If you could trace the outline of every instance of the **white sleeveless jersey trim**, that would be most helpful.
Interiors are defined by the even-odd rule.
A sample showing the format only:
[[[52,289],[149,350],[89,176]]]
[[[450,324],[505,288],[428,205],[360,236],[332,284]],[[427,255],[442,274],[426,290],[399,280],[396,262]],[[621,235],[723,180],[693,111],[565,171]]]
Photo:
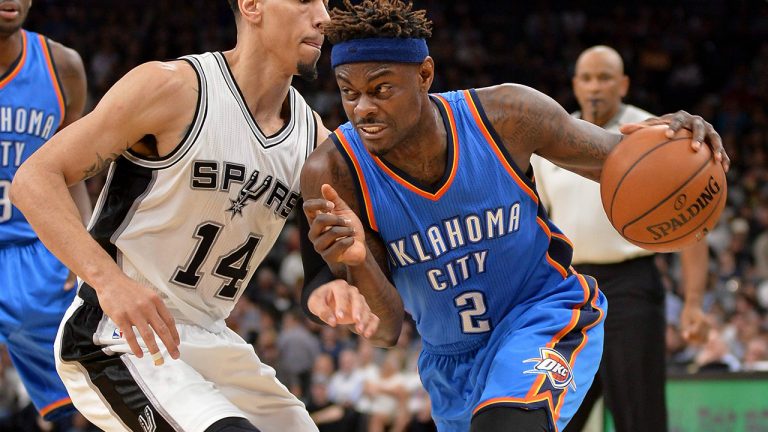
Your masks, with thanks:
[[[94,210],[87,226],[87,230],[90,231],[93,227],[96,222],[101,216],[102,211],[103,211],[108,193],[108,186],[111,182],[116,168],[116,164],[114,162],[109,165],[107,174],[104,185],[94,206]]]
[[[173,157],[163,161],[149,161],[127,153],[110,168],[110,180],[101,195],[92,233],[129,277],[155,290],[178,319],[218,331],[260,264],[276,241],[287,218],[299,200],[301,168],[317,140],[317,123],[312,111],[298,92],[290,87],[290,126],[270,139],[255,134],[250,116],[242,116],[242,98],[234,97],[231,77],[221,69],[220,54],[207,53],[184,58],[194,66],[201,82],[198,114],[192,129]]]
[[[197,76],[199,92],[198,93],[198,99],[192,124],[185,136],[172,152],[162,158],[156,159],[148,159],[130,150],[125,151],[123,154],[127,159],[137,165],[153,169],[160,169],[168,167],[179,161],[196,141],[204,124],[207,113],[207,81],[205,76],[202,72],[202,67],[198,59],[192,56],[180,57],[189,63],[195,71]]]
[[[111,244],[116,244],[116,243],[120,236],[128,227],[130,225],[135,214],[137,212],[143,201],[152,191],[158,177],[158,171],[152,171],[151,175],[151,179],[145,189],[132,203],[124,219],[114,232],[110,238]],[[118,264],[121,253],[119,249],[117,250],[118,258]]]
[[[271,137],[267,137],[261,130],[254,120],[244,100],[238,85],[237,85],[227,62],[222,53],[216,51],[214,54],[222,74],[225,79],[233,98],[237,101],[244,117],[259,142],[264,148],[268,148],[277,145],[286,140],[293,130],[295,126],[295,118],[292,114],[290,121],[279,131]],[[296,103],[295,89],[291,88],[289,94],[289,103],[291,108],[291,112],[295,112],[294,108]]]

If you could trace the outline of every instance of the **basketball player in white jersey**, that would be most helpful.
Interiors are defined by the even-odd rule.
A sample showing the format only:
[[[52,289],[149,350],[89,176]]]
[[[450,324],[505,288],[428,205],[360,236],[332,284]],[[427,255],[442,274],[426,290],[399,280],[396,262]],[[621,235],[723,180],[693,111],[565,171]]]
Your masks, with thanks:
[[[299,200],[299,172],[310,151],[329,133],[291,84],[292,75],[316,76],[315,67],[323,41],[321,27],[328,19],[325,0],[229,0],[237,18],[237,47],[227,52],[189,56],[177,61],[141,64],[116,83],[92,112],[57,135],[19,169],[11,191],[14,203],[22,210],[45,244],[82,279],[78,295],[61,323],[55,349],[57,368],[76,407],[93,423],[106,431],[253,431],[274,432],[317,431],[302,403],[276,380],[274,369],[260,362],[252,347],[223,324],[257,267],[276,240],[288,216]],[[87,231],[83,228],[66,187],[94,174],[109,166],[108,178]],[[358,332],[372,332],[378,322],[360,296],[351,299],[344,323],[355,322]]]

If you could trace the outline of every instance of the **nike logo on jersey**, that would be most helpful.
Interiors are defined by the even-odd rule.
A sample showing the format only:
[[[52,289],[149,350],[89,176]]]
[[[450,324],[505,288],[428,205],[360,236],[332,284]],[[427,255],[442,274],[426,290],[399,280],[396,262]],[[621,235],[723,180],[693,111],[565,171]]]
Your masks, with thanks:
[[[49,114],[37,109],[25,107],[18,107],[0,106],[0,133],[5,133],[26,134],[46,140],[50,138],[55,131],[56,118],[54,114]]]
[[[298,201],[300,194],[290,189],[284,182],[269,174],[263,174],[258,170],[253,170],[246,180],[247,168],[243,165],[229,162],[207,161],[194,161],[192,166],[191,179],[191,189],[206,190],[217,190],[227,192],[231,190],[233,184],[242,184],[235,198],[229,198],[230,204],[225,210],[230,213],[232,219],[237,215],[242,217],[244,208],[254,201],[261,201],[265,207],[273,209],[274,213],[284,219],[288,217]]]

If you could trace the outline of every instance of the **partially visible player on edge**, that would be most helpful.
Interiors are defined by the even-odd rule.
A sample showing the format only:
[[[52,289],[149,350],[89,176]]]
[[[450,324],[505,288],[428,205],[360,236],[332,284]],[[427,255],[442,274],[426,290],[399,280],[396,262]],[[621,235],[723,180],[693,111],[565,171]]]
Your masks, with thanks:
[[[274,369],[260,362],[252,346],[226,327],[224,322],[258,266],[272,246],[299,198],[299,172],[308,154],[329,132],[291,84],[295,74],[314,79],[323,39],[321,26],[329,20],[324,0],[228,0],[236,16],[237,43],[233,50],[188,56],[176,61],[146,63],[133,69],[109,90],[92,112],[56,136],[20,168],[12,187],[12,199],[25,213],[45,244],[84,280],[61,325],[56,342],[57,367],[77,408],[95,425],[107,431],[133,430],[236,431],[292,432],[317,430],[303,404],[276,379]],[[80,225],[70,199],[63,192],[66,187],[110,167],[89,233]],[[365,309],[359,331],[375,330],[375,318]]]
[[[594,276],[609,301],[611,311],[606,317],[604,355],[596,379],[582,404],[566,430],[577,432],[583,428],[596,401],[603,393],[618,432],[668,430],[665,391],[665,291],[651,252],[633,245],[621,237],[608,221],[602,206],[598,184],[557,166],[536,155],[532,159],[539,194],[553,222],[565,232],[574,244],[573,264],[577,271]],[[621,103],[629,88],[629,79],[624,73],[623,62],[618,52],[608,46],[595,46],[584,51],[577,60],[573,80],[573,89],[581,109],[572,115],[617,133],[620,125],[642,121],[654,115],[632,105]],[[701,305],[708,269],[708,247],[705,240],[681,252],[682,271],[685,299],[681,324],[686,340],[703,342],[708,330]]]
[[[59,323],[74,297],[74,276],[52,253],[47,250],[21,212],[11,204],[9,196],[11,183],[20,165],[58,131],[81,117],[86,97],[86,77],[82,61],[77,52],[44,36],[22,28],[31,6],[32,0],[5,0],[0,3],[0,343],[6,344],[11,358],[36,408],[47,421],[62,418],[75,411],[70,399],[56,371],[53,353],[53,347]],[[75,204],[70,204],[73,223],[82,227],[90,217],[91,207],[84,183],[79,180],[69,189]],[[41,209],[47,209],[42,200],[34,204]],[[47,213],[47,220],[57,218],[55,213]],[[65,189],[59,192],[68,197]]]
[[[333,299],[347,287],[360,291],[382,323],[371,339],[381,345],[391,345],[397,340],[405,309],[413,316],[424,343],[417,369],[432,401],[432,413],[440,431],[562,431],[589,389],[601,358],[606,301],[593,279],[571,269],[571,244],[549,220],[526,171],[534,152],[596,181],[606,156],[623,137],[571,116],[549,97],[527,87],[509,84],[474,90],[429,94],[435,71],[425,40],[432,31],[424,13],[399,0],[367,0],[355,6],[346,0],[346,10],[333,9],[325,35],[333,42],[332,63],[348,121],[311,155],[304,167],[301,181],[311,242],[344,281],[320,286],[305,296],[310,311],[332,325]],[[697,149],[706,140],[719,161],[728,165],[719,135],[699,117],[681,112],[647,124],[668,121],[671,132],[683,127],[692,128]]]

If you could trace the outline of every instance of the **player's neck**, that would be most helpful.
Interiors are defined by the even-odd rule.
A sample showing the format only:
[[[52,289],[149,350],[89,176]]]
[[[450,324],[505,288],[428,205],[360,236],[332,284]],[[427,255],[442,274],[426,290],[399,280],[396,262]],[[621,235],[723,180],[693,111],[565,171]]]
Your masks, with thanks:
[[[227,63],[247,105],[252,114],[261,127],[280,118],[283,104],[287,97],[292,78],[291,74],[282,69],[274,62],[265,59],[269,56],[253,55],[237,48],[224,53]]]
[[[413,177],[426,184],[432,184],[440,180],[444,175],[446,168],[448,133],[439,110],[430,99],[424,106],[424,110],[416,127],[411,130],[415,131],[387,155],[385,159]]]
[[[0,36],[0,75],[6,72],[11,65],[17,60],[20,55],[22,50],[21,41],[22,39],[20,30],[8,36]]]

